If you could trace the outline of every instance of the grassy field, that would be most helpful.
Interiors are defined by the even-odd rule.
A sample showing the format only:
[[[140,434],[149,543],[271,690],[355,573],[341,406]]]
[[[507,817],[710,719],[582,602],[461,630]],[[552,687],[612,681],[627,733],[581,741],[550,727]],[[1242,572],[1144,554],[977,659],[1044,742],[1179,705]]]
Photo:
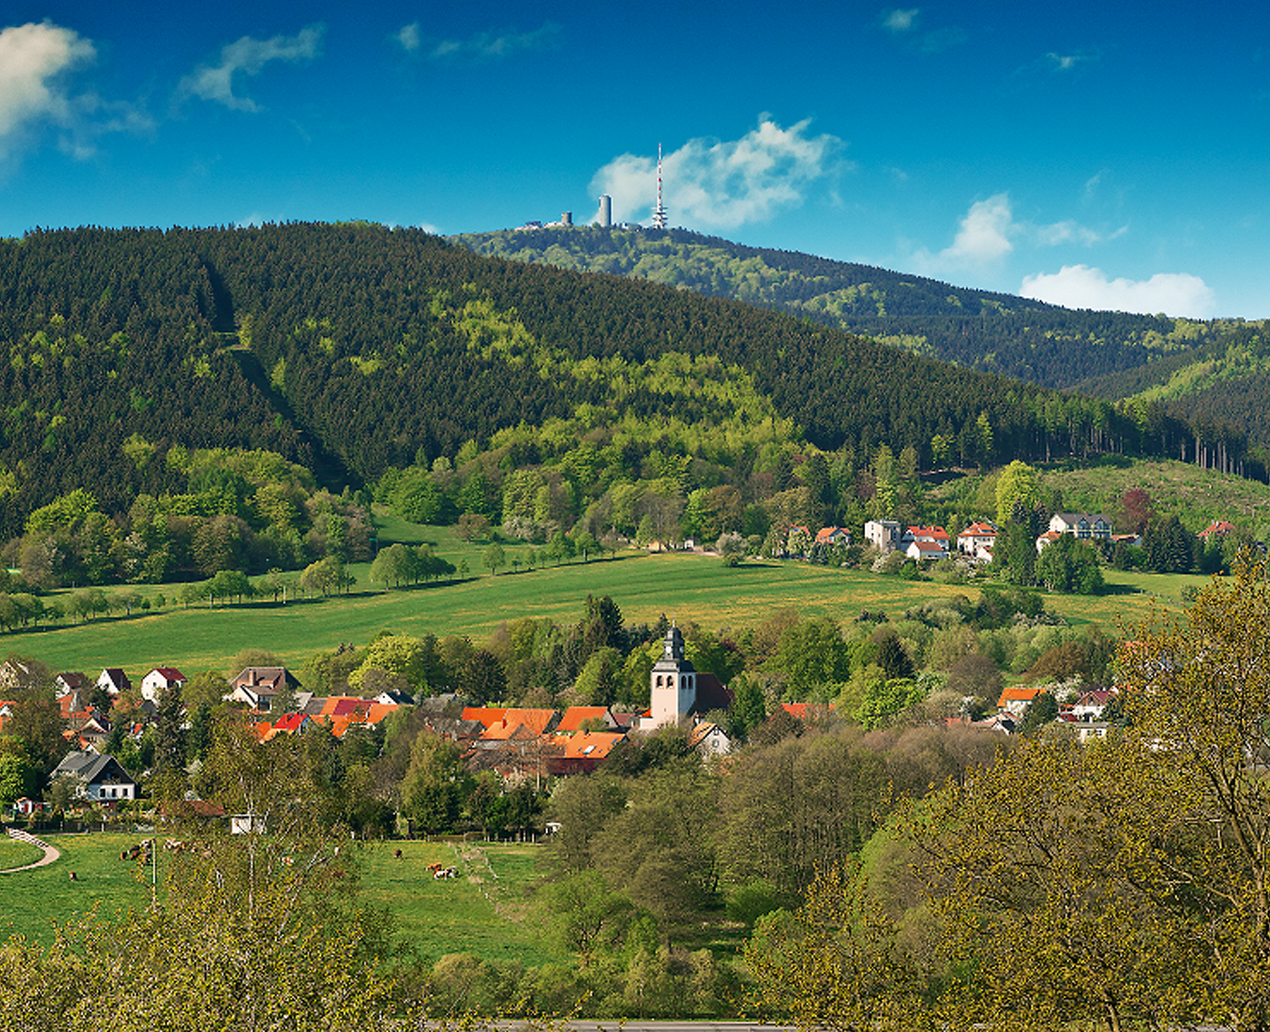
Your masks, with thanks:
[[[283,604],[250,603],[239,606],[175,608],[142,616],[112,618],[7,635],[4,648],[47,662],[51,668],[95,672],[106,666],[121,666],[135,673],[159,664],[176,665],[189,675],[207,669],[223,670],[239,649],[266,647],[297,668],[309,654],[346,641],[361,644],[383,628],[402,633],[466,634],[479,643],[503,621],[525,616],[574,623],[588,593],[612,595],[628,622],[654,622],[661,613],[680,622],[693,621],[712,629],[754,627],[775,610],[791,606],[806,616],[852,619],[864,608],[895,613],[929,599],[958,594],[977,595],[977,587],[906,581],[865,572],[833,569],[800,563],[752,563],[726,569],[717,558],[688,555],[647,555],[632,552],[610,559],[516,573],[477,576],[455,583],[383,592],[361,590],[347,596]],[[1094,598],[1048,595],[1045,604],[1078,625],[1096,622],[1108,630],[1137,624],[1149,611],[1153,594],[1164,604],[1179,603],[1185,585],[1205,583],[1204,578],[1130,574],[1108,571],[1109,593]]]
[[[451,952],[471,952],[491,960],[516,960],[528,965],[568,960],[550,948],[535,912],[524,902],[528,888],[538,880],[542,845],[409,842],[368,844],[363,855],[362,901],[393,912],[399,938],[429,961]],[[150,869],[119,859],[119,853],[145,836],[107,833],[88,835],[46,835],[45,840],[63,852],[60,859],[47,867],[0,876],[0,941],[15,933],[48,944],[54,924],[64,924],[98,906],[105,915],[147,906],[151,900]],[[39,858],[39,851],[27,845],[19,852],[0,840],[0,867],[16,866]],[[435,861],[458,866],[463,877],[453,880],[435,880],[426,865]],[[166,856],[160,850],[157,873],[161,887]],[[402,859],[392,854],[400,847]],[[68,878],[73,869],[78,879]]]
[[[112,914],[128,908],[143,908],[151,901],[149,879],[136,863],[121,861],[118,854],[147,836],[106,833],[90,835],[42,835],[42,839],[62,851],[59,860],[45,867],[0,876],[0,937],[18,934],[47,943],[54,923],[65,923],[99,906],[104,913]],[[77,880],[71,881],[68,874],[76,871]]]
[[[37,847],[10,837],[6,835],[0,835],[0,872],[38,861],[42,855],[42,851]]]
[[[370,846],[364,858],[363,897],[366,902],[389,909],[395,916],[398,935],[424,958],[435,960],[446,953],[471,952],[490,960],[516,960],[528,966],[550,961],[563,962],[569,958],[550,949],[537,913],[524,901],[529,888],[540,879],[539,864],[544,847],[528,844],[453,843],[409,841]],[[462,877],[454,880],[435,880],[426,867],[431,861],[459,867]],[[394,849],[402,849],[402,859],[394,858]]]

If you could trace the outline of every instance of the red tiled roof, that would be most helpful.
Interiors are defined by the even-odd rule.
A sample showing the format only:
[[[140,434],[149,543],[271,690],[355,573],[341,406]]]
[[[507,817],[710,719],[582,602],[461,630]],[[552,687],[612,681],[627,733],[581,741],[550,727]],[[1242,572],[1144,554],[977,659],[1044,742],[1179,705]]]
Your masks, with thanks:
[[[519,728],[524,727],[534,735],[543,735],[557,716],[556,710],[551,709],[507,708],[502,719],[486,725],[482,738],[499,740],[510,738]]]
[[[559,732],[571,732],[580,730],[583,721],[595,719],[602,721],[606,727],[610,726],[610,713],[608,707],[600,706],[572,706],[565,711],[559,724],[556,729]]]
[[[1045,688],[1030,688],[1008,687],[1003,690],[997,706],[1002,706],[1011,701],[1031,701],[1044,692]]]

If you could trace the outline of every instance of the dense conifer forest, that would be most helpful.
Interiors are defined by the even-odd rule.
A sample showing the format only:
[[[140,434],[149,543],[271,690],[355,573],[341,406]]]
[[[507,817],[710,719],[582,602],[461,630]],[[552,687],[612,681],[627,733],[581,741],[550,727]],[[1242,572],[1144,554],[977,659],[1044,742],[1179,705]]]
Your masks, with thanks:
[[[365,224],[292,224],[248,229],[55,230],[0,242],[0,331],[10,359],[0,367],[0,533],[10,540],[8,563],[52,584],[199,576],[223,569],[296,568],[331,554],[346,562],[365,554],[372,492],[408,518],[453,521],[466,514],[502,523],[513,516],[564,532],[604,501],[608,528],[619,530],[622,490],[659,501],[627,516],[672,523],[705,503],[728,518],[698,520],[702,528],[766,533],[763,523],[742,528],[736,514],[792,490],[807,496],[779,515],[829,521],[874,495],[882,448],[907,472],[1102,453],[1180,457],[1254,474],[1243,435],[1218,425],[1215,412],[1195,428],[1147,399],[1120,406],[947,364],[794,316],[648,282],[486,257],[427,233]]]
[[[1016,296],[954,286],[924,277],[788,251],[751,247],[683,230],[652,231],[579,227],[468,234],[455,239],[479,253],[643,279],[785,311],[925,355],[1051,387],[1069,388],[1086,379],[1130,371],[1158,358],[1226,337],[1244,324],[1240,320],[1208,322],[1105,311],[1072,310]]]

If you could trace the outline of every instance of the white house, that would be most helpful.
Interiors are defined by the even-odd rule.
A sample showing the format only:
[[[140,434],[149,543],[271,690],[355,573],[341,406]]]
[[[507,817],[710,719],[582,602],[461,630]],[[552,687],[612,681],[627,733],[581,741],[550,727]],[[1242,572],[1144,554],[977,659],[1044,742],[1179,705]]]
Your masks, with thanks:
[[[1074,513],[1057,513],[1051,518],[1048,529],[1063,534],[1070,534],[1081,539],[1095,539],[1110,540],[1112,532],[1112,525],[1110,520],[1102,514]]]
[[[103,689],[111,696],[116,696],[131,689],[132,683],[122,668],[105,668],[95,681],[96,686]]]
[[[946,544],[937,541],[915,540],[910,543],[904,553],[917,561],[931,561],[948,558],[950,554]]]
[[[986,521],[975,521],[957,535],[957,547],[960,552],[980,562],[990,562],[997,531],[994,525]]]
[[[84,751],[70,751],[52,772],[52,780],[63,778],[72,784],[74,797],[90,799],[94,802],[114,803],[118,801],[136,799],[137,783],[113,756]]]
[[[165,691],[174,688],[180,688],[187,682],[187,678],[176,668],[168,667],[161,667],[153,669],[144,676],[141,683],[141,690],[143,698],[149,701],[157,703]]]

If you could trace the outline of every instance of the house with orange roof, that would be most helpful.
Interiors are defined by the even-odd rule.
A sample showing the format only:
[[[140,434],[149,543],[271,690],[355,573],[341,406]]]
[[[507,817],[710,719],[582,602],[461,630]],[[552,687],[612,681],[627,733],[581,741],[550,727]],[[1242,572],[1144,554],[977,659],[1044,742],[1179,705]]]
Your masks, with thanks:
[[[506,708],[501,711],[501,716],[486,720],[485,716],[471,716],[468,708],[463,711],[463,719],[480,719],[486,730],[480,737],[490,740],[502,740],[510,738],[522,726],[533,735],[543,735],[555,730],[560,718],[558,711],[551,709],[527,708]]]
[[[493,770],[505,779],[533,780],[538,787],[551,773],[551,764],[563,754],[562,742],[571,736],[556,736],[552,734],[535,732],[524,723],[517,723],[511,732],[502,737],[483,736],[471,741],[464,759],[470,771]]]
[[[901,540],[906,554],[917,561],[947,558],[950,553],[950,538],[946,530],[940,526],[909,526],[905,531]]]
[[[371,699],[346,696],[333,696],[326,699],[321,710],[313,720],[327,725],[335,737],[340,738],[354,725],[375,726],[390,713],[398,709],[398,705],[381,703]]]
[[[1045,547],[1062,537],[1062,532],[1057,530],[1049,530],[1037,537],[1035,544],[1036,550],[1039,555]]]
[[[957,535],[956,541],[958,550],[963,554],[971,557],[980,562],[990,562],[992,548],[996,541],[997,530],[993,524],[987,521],[975,521],[970,524]]]
[[[547,771],[553,775],[566,775],[591,772],[605,760],[616,746],[626,738],[625,733],[617,732],[582,731],[575,734],[555,734],[550,737],[552,749],[546,759]]]
[[[1235,526],[1231,523],[1223,519],[1213,521],[1205,528],[1197,534],[1198,538],[1207,544],[1210,539],[1215,537],[1223,538],[1236,530]]]
[[[851,538],[849,530],[843,527],[831,526],[833,527],[822,527],[815,536],[815,545],[826,545],[832,547],[840,543],[847,545],[851,545]]]
[[[731,752],[732,746],[731,740],[722,727],[716,723],[703,721],[695,726],[689,734],[689,745],[707,758],[725,755]]]
[[[1040,687],[1033,688],[1019,687],[1007,687],[1003,691],[998,702],[998,708],[1006,711],[1017,717],[1021,717],[1032,702],[1047,689]]]
[[[572,706],[566,709],[555,730],[558,733],[570,733],[580,731],[584,722],[591,721],[599,721],[607,730],[615,730],[620,726],[617,720],[609,708],[605,706]]]
[[[934,561],[948,558],[950,553],[946,544],[934,541],[916,540],[909,543],[905,551],[906,555],[919,562],[926,561]]]
[[[835,707],[831,704],[813,703],[791,703],[781,702],[781,707],[790,716],[801,721],[822,718]]]
[[[502,721],[507,712],[508,707],[465,707],[461,714],[461,719],[469,721],[479,721],[485,728],[496,722]]]

